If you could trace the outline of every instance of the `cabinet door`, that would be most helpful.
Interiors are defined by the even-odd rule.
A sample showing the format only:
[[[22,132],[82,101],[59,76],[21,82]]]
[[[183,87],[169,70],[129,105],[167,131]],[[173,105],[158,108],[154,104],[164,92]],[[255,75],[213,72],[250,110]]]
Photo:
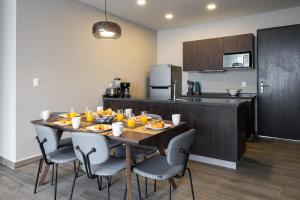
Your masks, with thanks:
[[[198,70],[201,71],[208,71],[223,70],[223,39],[221,38],[215,38],[213,39],[199,40],[198,43],[198,66],[199,64]]]
[[[254,35],[252,34],[242,34],[244,35],[240,35],[225,37],[223,38],[224,42],[224,53],[233,53],[248,52],[252,52],[254,49]]]
[[[189,42],[184,42],[183,45],[183,70],[186,71],[197,71],[198,62],[197,61],[197,41],[191,41]]]

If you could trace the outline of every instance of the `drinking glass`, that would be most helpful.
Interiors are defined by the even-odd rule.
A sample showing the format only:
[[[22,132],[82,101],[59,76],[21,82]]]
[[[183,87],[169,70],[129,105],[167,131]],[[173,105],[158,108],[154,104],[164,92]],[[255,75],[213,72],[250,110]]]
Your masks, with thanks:
[[[117,121],[121,121],[125,118],[124,117],[123,109],[117,109]]]
[[[129,118],[128,117],[127,126],[130,128],[134,128],[136,124],[135,117],[134,119],[134,114],[131,114]]]
[[[147,111],[142,111],[141,113],[140,120],[142,124],[147,124],[148,122],[148,120]]]

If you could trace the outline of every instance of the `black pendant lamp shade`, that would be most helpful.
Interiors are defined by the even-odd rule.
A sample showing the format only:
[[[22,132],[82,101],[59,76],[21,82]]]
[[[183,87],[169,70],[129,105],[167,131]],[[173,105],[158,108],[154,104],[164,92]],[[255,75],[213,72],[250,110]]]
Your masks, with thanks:
[[[106,0],[105,1],[105,15],[106,19],[105,21],[101,21],[94,24],[92,29],[94,37],[101,39],[116,39],[120,38],[121,34],[121,29],[120,25],[114,22],[107,21],[107,5]]]

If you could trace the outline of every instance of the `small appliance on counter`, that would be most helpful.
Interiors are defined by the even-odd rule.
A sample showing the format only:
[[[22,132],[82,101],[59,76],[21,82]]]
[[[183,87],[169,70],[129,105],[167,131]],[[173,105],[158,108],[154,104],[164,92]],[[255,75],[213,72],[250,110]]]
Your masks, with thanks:
[[[110,83],[109,83],[108,87],[105,92],[104,97],[108,97],[115,98],[120,97],[121,93],[121,86],[120,88],[121,79],[119,78],[114,78],[112,82]]]
[[[198,82],[197,80],[194,84],[195,92],[196,95],[200,95],[201,93],[201,88],[199,80]]]
[[[150,98],[153,99],[157,99],[162,100],[171,99],[177,96],[181,96],[182,90],[182,71],[181,67],[176,66],[168,64],[163,64],[161,65],[151,65],[150,68]]]
[[[195,83],[193,81],[189,81],[189,79],[187,82],[188,86],[188,90],[187,95],[190,96],[191,96],[195,94],[194,87]]]
[[[121,82],[120,85],[121,90],[120,97],[125,98],[129,98],[131,97],[130,90],[130,83],[128,82]]]

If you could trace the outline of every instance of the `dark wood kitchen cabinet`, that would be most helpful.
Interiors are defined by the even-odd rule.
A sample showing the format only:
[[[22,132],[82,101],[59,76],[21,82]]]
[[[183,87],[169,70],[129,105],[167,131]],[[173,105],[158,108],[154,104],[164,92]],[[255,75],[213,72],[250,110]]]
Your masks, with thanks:
[[[212,71],[223,70],[223,39],[221,38],[215,38],[213,39],[199,40],[198,43],[198,66],[199,71]]]
[[[183,57],[183,66],[185,71],[198,71],[198,52],[197,47],[198,49],[197,42],[198,41],[191,41],[189,42],[184,42],[183,45],[183,55],[186,55],[184,56]]]
[[[225,37],[223,39],[223,44],[224,44],[223,48],[223,52],[224,54],[231,53],[251,52],[253,52],[254,48],[254,35],[252,34],[242,34],[244,35],[240,35]]]
[[[223,54],[232,53],[237,53],[248,52],[252,53],[252,60],[254,53],[254,34],[244,34],[242,35],[238,35],[226,37],[217,38],[185,42],[183,44],[183,71],[197,71],[201,72],[210,71],[219,71],[223,70]]]

